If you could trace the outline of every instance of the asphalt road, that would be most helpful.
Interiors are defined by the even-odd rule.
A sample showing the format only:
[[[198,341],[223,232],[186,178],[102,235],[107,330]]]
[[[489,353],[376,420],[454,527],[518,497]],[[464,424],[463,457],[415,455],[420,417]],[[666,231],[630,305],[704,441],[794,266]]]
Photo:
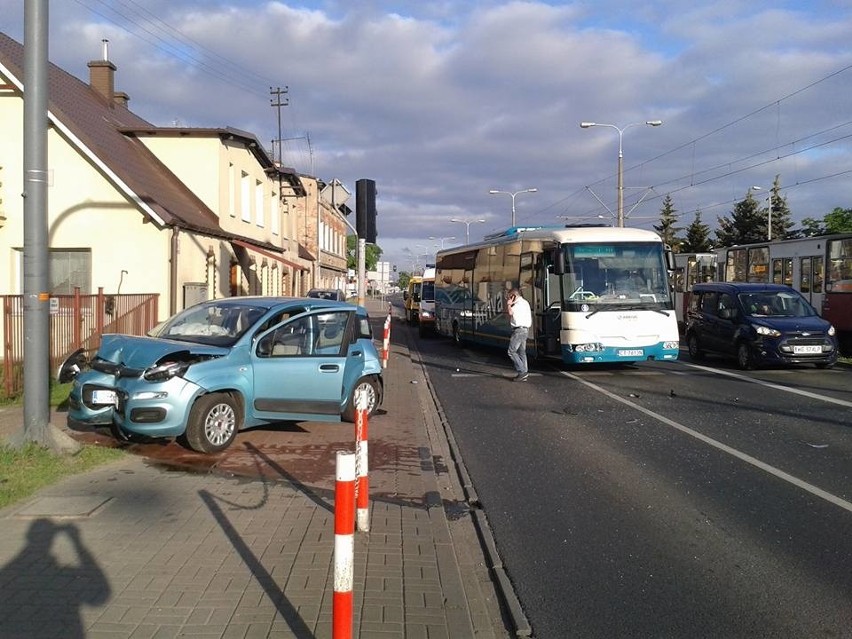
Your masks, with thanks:
[[[536,637],[852,637],[852,371],[804,369],[741,373],[722,360],[693,365],[684,351],[681,362],[575,370],[533,364],[529,383],[512,383],[509,361],[502,351],[476,347],[456,348],[443,338],[418,340],[425,366],[479,496],[505,566]]]

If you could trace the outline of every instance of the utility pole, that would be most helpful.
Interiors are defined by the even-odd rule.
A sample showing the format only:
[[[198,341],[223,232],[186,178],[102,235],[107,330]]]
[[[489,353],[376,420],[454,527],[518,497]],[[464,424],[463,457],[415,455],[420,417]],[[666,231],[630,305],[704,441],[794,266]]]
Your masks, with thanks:
[[[49,283],[48,186],[50,177],[48,168],[48,0],[34,0],[25,3],[24,73],[25,80],[23,125],[24,211],[24,383],[23,430],[10,441],[14,447],[23,447],[28,442],[35,442],[60,452],[72,452],[79,449],[80,445],[50,424],[49,386],[50,372]]]
[[[270,98],[271,106],[277,109],[277,126],[278,134],[277,138],[278,152],[277,158],[279,166],[283,166],[282,161],[282,143],[281,112],[281,106],[289,106],[289,97],[282,97],[288,95],[289,88],[286,85],[284,88],[278,87],[274,88],[270,87],[270,94],[275,97]],[[274,156],[274,148],[273,153]]]

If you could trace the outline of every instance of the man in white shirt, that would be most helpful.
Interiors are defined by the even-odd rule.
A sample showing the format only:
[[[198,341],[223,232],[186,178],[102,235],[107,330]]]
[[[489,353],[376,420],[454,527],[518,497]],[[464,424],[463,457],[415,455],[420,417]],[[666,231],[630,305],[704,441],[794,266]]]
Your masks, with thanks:
[[[532,317],[530,305],[522,296],[518,288],[514,288],[509,291],[506,304],[512,330],[508,350],[508,354],[517,372],[513,380],[517,382],[527,381],[529,376],[526,349],[526,344],[529,330],[532,323]]]

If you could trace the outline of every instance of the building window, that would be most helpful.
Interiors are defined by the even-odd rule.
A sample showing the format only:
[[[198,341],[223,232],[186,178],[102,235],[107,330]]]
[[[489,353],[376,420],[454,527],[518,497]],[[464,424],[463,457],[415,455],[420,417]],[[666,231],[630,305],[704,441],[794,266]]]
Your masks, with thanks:
[[[264,203],[264,184],[259,181],[255,181],[255,206],[256,222],[257,226],[261,228],[265,226],[265,212],[266,214]]]
[[[91,278],[92,274],[90,249],[51,249],[49,254],[50,292],[57,295],[73,295],[76,287],[80,289],[81,294],[91,294]]]
[[[281,207],[280,207],[277,193],[273,191],[271,195],[270,207],[271,215],[271,228],[273,235],[279,236],[280,232],[280,223]]]
[[[231,217],[236,217],[236,189],[237,189],[235,168],[233,163],[229,163],[228,170],[228,192],[227,196],[229,213]]]
[[[245,222],[251,222],[251,204],[250,181],[249,176],[246,172],[241,171],[241,186],[240,190],[241,194],[241,219]]]

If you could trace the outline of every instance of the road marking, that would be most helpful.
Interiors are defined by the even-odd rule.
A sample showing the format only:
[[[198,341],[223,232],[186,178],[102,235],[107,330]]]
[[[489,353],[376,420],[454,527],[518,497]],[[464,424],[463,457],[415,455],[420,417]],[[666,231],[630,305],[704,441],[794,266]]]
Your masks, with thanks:
[[[823,395],[811,392],[752,378],[748,376],[732,372],[699,365],[681,362],[685,366],[691,367],[700,370],[725,376],[779,390],[842,406],[852,408],[852,402]]]
[[[563,370],[559,372],[563,375],[581,383],[592,389],[645,414],[652,418],[734,457],[768,473],[830,503],[852,512],[852,503],[845,500],[804,481],[762,461],[692,429],[611,392],[572,373]],[[742,377],[736,374],[718,371],[736,377]],[[765,385],[774,387],[775,385],[764,383]],[[795,390],[780,387],[783,390]],[[803,391],[801,394],[811,395]],[[715,372],[712,368],[706,370]]]

